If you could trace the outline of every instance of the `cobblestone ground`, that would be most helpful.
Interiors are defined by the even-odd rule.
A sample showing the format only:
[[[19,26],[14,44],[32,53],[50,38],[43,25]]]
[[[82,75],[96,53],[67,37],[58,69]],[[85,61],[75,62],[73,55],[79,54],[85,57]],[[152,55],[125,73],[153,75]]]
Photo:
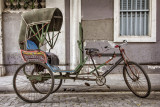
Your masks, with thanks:
[[[160,107],[160,92],[152,92],[150,96],[149,97],[144,99],[136,97],[136,96],[129,92],[96,92],[84,93],[80,93],[74,92],[76,93],[58,93],[52,94],[45,100],[37,104],[38,103],[27,103],[18,98],[15,94],[0,94],[0,107]]]

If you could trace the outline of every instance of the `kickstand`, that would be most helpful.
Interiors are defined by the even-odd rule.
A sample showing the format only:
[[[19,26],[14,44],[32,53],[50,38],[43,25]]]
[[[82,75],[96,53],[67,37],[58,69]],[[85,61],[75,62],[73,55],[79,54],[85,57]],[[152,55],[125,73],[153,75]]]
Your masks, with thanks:
[[[105,86],[109,89],[110,89],[110,86],[106,84]]]

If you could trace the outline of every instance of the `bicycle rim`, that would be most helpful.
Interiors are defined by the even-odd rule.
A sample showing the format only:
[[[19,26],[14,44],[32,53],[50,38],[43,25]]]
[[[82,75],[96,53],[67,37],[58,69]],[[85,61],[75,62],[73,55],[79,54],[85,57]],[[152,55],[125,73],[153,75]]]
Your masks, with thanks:
[[[144,98],[148,96],[149,96],[151,90],[151,86],[150,81],[148,76],[141,66],[134,62],[128,62],[128,65],[125,65],[123,71],[123,73],[124,79],[128,87],[135,95],[139,97]]]
[[[41,101],[45,99],[49,96],[53,89],[54,83],[53,74],[50,70],[45,64],[38,62],[28,62],[19,67],[15,74],[13,79],[13,83],[14,89],[17,95],[23,100],[27,102],[34,103],[40,102]],[[37,65],[41,67],[38,71],[34,71],[38,73],[34,74],[33,71]],[[48,84],[48,81],[52,82],[50,83],[52,84]],[[36,89],[32,86],[35,86],[37,90],[34,90]],[[39,79],[34,79],[37,78]],[[40,91],[37,91],[38,90]],[[40,93],[41,92],[43,93]]]

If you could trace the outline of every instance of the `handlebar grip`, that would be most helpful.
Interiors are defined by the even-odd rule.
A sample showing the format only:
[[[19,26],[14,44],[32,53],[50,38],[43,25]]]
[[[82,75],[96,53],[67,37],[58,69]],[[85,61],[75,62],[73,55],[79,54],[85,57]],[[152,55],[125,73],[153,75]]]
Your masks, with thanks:
[[[115,48],[118,48],[119,46],[120,45],[116,45]]]

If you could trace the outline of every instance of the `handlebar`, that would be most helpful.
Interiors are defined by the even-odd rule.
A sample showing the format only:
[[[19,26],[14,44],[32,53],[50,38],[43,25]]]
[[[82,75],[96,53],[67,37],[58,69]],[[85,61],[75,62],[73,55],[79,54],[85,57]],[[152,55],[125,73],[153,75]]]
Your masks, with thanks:
[[[124,45],[127,45],[128,44],[127,40],[123,40],[123,43],[121,44],[117,44],[113,47],[106,46],[103,48],[106,48],[106,51],[114,48],[118,48]]]
[[[118,45],[115,45],[115,48],[118,48],[124,45],[127,45],[128,41],[127,43],[127,40],[123,40],[123,43]]]

